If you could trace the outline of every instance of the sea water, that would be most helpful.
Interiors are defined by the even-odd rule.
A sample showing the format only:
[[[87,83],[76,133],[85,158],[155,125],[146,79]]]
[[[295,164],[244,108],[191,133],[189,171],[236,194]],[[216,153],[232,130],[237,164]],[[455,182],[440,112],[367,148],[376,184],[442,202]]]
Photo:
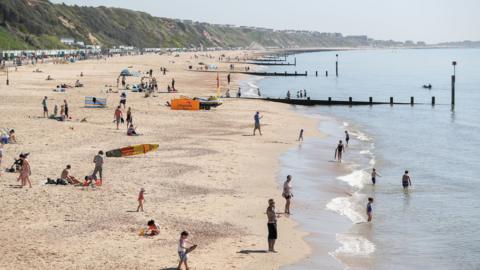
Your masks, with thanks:
[[[412,95],[417,102],[427,104],[409,105],[339,106],[291,107],[305,116],[319,118],[321,131],[326,135],[322,138],[305,140],[282,157],[283,168],[279,174],[280,184],[288,173],[293,175],[294,198],[291,218],[297,219],[305,230],[311,233],[306,239],[314,248],[313,254],[303,262],[284,269],[480,269],[480,156],[480,49],[418,49],[414,50],[365,50],[296,54],[297,67],[283,66],[268,67],[268,71],[308,71],[309,77],[278,77],[264,78],[249,87],[260,87],[263,97],[285,97],[288,89],[295,98],[298,90],[306,89],[310,99],[348,100],[349,96],[356,100],[368,101],[369,96],[375,101],[388,101],[391,96],[397,102],[409,102]],[[344,130],[350,131],[351,140],[342,164],[333,161],[337,140],[344,139]],[[452,62],[456,60],[456,104],[454,110],[450,107]],[[373,222],[367,224],[365,210],[368,196],[374,198]],[[413,186],[407,193],[402,189],[401,179],[405,170],[409,170]],[[371,182],[370,173],[374,166],[381,175],[374,187]],[[339,78],[335,76],[335,54],[339,54]],[[436,97],[436,107],[430,105],[432,95]],[[425,84],[432,84],[432,90],[421,88]],[[327,69],[330,76],[324,76]]]

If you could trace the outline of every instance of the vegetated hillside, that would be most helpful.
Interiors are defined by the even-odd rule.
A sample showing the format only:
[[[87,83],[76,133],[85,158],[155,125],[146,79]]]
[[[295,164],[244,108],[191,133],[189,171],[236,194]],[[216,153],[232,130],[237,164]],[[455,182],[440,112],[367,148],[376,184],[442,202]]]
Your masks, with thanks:
[[[0,49],[57,48],[67,48],[60,41],[60,37],[70,37],[88,44],[94,44],[106,46],[127,45],[141,48],[164,47],[197,47],[201,45],[205,47],[247,47],[253,44],[265,47],[288,47],[351,46],[368,45],[366,41],[345,38],[338,34],[267,30],[224,26],[205,23],[187,23],[183,21],[164,18],[154,17],[146,13],[118,8],[69,6],[64,4],[54,4],[46,0],[0,0]]]

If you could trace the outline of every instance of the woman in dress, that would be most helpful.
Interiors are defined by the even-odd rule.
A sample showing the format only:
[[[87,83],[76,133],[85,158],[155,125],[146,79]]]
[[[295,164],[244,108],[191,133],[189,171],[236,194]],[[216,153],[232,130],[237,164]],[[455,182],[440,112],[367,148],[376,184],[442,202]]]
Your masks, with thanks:
[[[20,172],[20,174],[18,180],[21,181],[21,187],[23,188],[28,183],[30,188],[32,188],[31,182],[29,178],[30,174],[31,174],[31,170],[29,162],[26,158],[26,155],[22,155],[24,154],[20,155],[20,159],[22,160],[22,166]]]

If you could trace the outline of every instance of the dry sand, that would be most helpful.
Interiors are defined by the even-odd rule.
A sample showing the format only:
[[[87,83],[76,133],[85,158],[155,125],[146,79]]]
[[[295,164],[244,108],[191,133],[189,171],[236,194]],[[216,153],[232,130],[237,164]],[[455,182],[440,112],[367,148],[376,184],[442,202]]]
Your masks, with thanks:
[[[283,217],[279,219],[278,254],[265,253],[267,229],[265,212],[268,198],[276,198],[278,211],[282,210],[284,202],[276,180],[279,166],[278,156],[289,148],[297,145],[296,138],[301,127],[313,136],[317,121],[302,117],[289,110],[287,105],[251,100],[227,99],[222,107],[208,111],[172,111],[163,104],[174,96],[187,95],[214,95],[216,85],[216,74],[188,72],[186,66],[195,62],[216,63],[202,56],[197,61],[191,58],[194,53],[182,53],[180,57],[152,55],[116,57],[105,60],[92,60],[68,64],[45,64],[36,66],[44,73],[34,73],[32,66],[19,67],[18,71],[10,73],[10,86],[6,87],[4,73],[0,78],[0,128],[15,128],[19,143],[5,145],[2,172],[22,152],[30,152],[33,188],[17,188],[17,174],[3,172],[0,178],[0,207],[2,212],[0,222],[0,269],[174,269],[178,263],[177,244],[180,231],[187,230],[191,233],[190,241],[200,245],[191,255],[189,262],[192,269],[271,269],[300,260],[309,253],[309,247],[303,240],[306,234],[298,229],[292,218]],[[114,108],[119,102],[119,93],[104,93],[105,85],[116,85],[116,77],[120,71],[129,66],[142,71],[152,68],[162,91],[174,76],[179,94],[156,94],[156,97],[144,98],[143,94],[128,92],[127,107],[132,107],[134,122],[142,136],[127,137],[125,124],[118,131],[112,123]],[[159,143],[159,150],[145,155],[126,158],[106,158],[104,168],[104,185],[96,189],[67,186],[44,185],[47,177],[57,178],[66,164],[72,164],[72,175],[82,178],[93,171],[92,157],[100,150],[108,150],[141,143]],[[62,122],[42,118],[42,97],[47,95],[50,112],[66,98],[69,102],[72,121]],[[161,227],[161,235],[152,238],[140,237],[137,231],[153,218]],[[84,95],[108,98],[108,109],[83,109]],[[263,136],[252,136],[253,116],[256,109],[262,113]],[[67,93],[55,93],[51,91],[59,83],[73,84],[78,78],[85,84],[84,88],[67,89]],[[144,186],[146,190],[145,213],[136,213],[138,191]],[[165,77],[158,72],[162,65],[170,70]],[[231,76],[234,84],[245,77],[236,74]],[[226,87],[226,74],[221,74],[222,90]],[[128,78],[128,83],[139,82],[138,78]],[[51,75],[55,80],[46,82],[47,75]],[[87,117],[87,123],[82,123],[78,120]],[[241,52],[227,52],[233,56]],[[80,71],[86,76],[80,78]]]

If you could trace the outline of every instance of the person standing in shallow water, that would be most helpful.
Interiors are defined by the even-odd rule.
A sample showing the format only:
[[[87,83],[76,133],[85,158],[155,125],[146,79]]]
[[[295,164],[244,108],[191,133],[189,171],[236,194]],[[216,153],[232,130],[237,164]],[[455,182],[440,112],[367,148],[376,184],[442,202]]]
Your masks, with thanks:
[[[278,217],[275,211],[275,203],[273,199],[269,199],[268,203],[269,205],[266,212],[267,214],[268,221],[267,225],[268,229],[268,247],[269,245],[268,251],[277,253],[276,252],[274,246],[275,248],[275,243],[278,235],[277,232],[277,217]]]
[[[349,141],[350,139],[348,131],[345,131],[345,135],[346,145],[348,146],[349,145]]]
[[[335,159],[337,159],[339,163],[340,162],[342,161],[342,155],[345,151],[345,148],[342,141],[340,140],[335,151]]]
[[[298,141],[303,141],[303,136],[304,130],[302,129],[301,128],[299,136]]]
[[[373,168],[372,171],[371,176],[372,184],[375,185],[376,183],[376,178],[377,176],[380,177],[382,176],[377,172],[375,168]]]
[[[405,191],[406,190],[411,186],[411,180],[409,175],[409,171],[407,169],[402,177],[402,185]]]
[[[285,208],[285,214],[290,214],[290,210],[291,200],[293,198],[292,187],[291,183],[292,177],[293,176],[289,175],[288,174],[287,179],[284,183],[282,196],[284,197],[286,201]]]
[[[374,201],[374,199],[370,197],[368,199],[367,208],[366,206],[367,217],[368,217],[367,221],[370,222],[372,221],[372,213],[373,211],[372,204]]]

